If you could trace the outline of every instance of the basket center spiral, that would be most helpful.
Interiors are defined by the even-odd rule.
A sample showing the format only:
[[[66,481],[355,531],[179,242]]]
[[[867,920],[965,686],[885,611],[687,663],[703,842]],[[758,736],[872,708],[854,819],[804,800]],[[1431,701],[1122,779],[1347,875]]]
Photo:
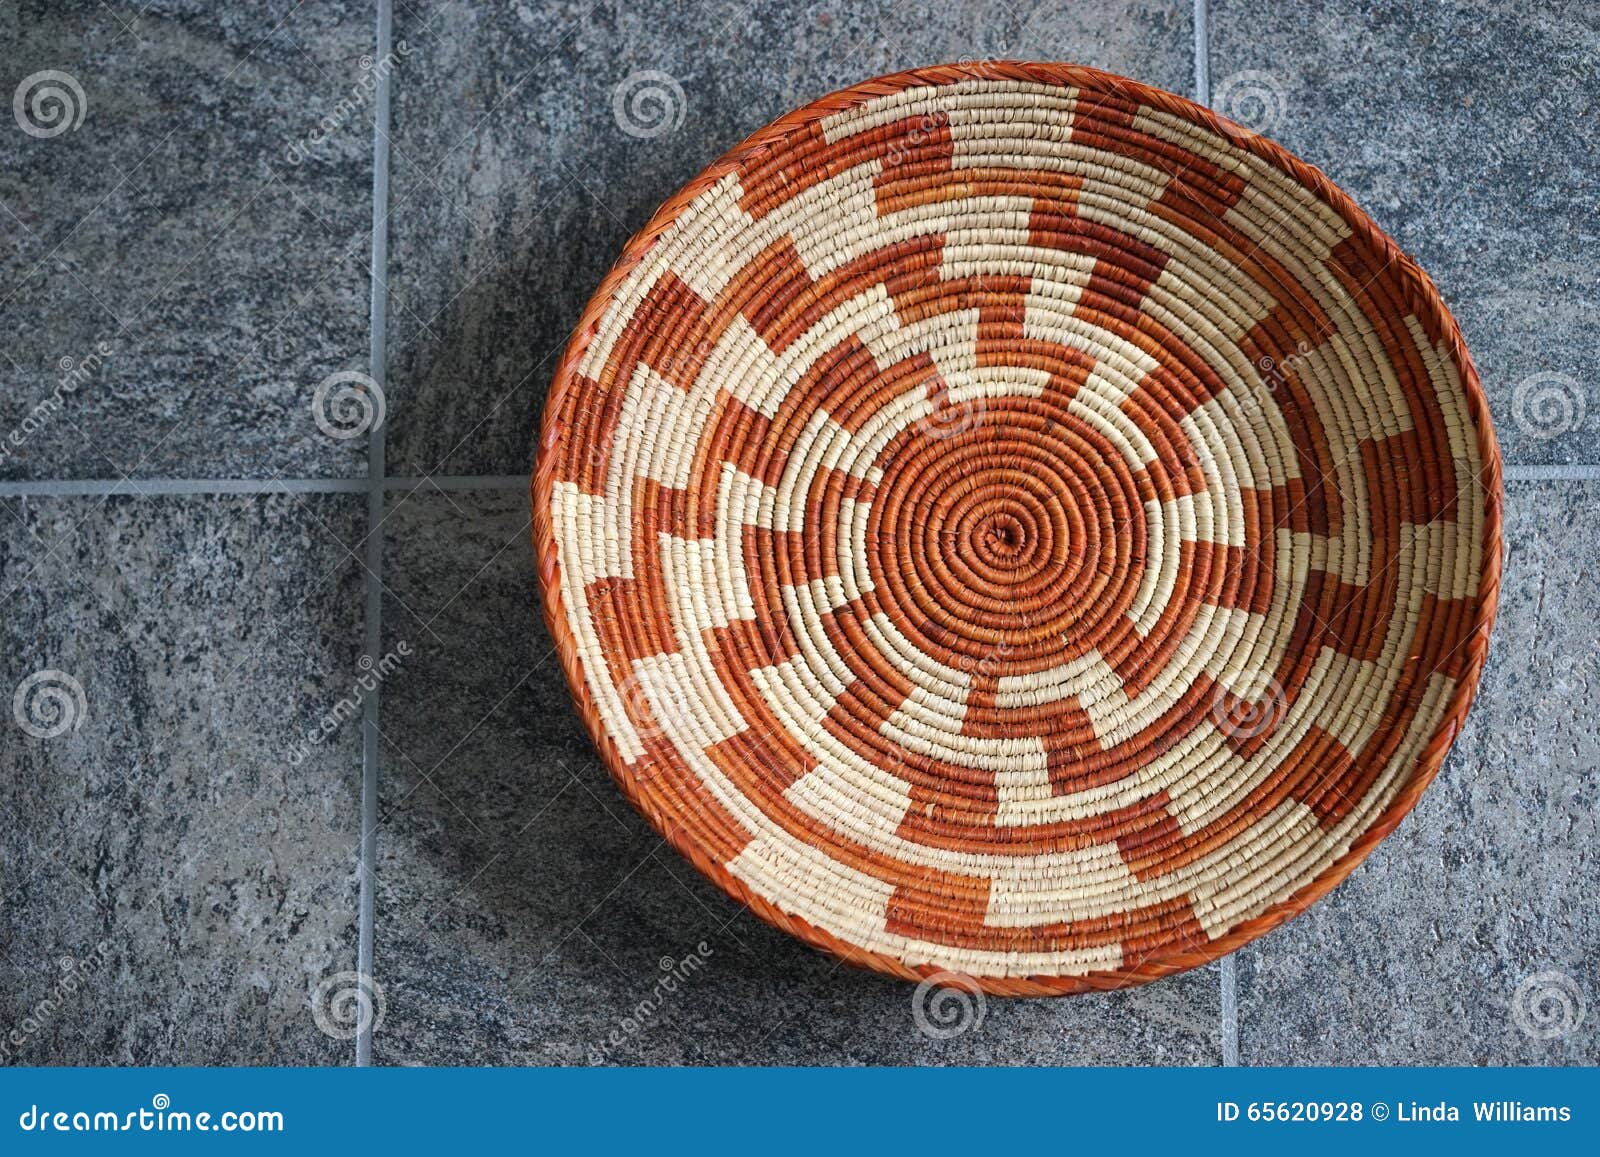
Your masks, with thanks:
[[[1114,592],[1139,585],[1146,545],[1133,540],[1144,531],[1143,511],[1130,465],[1089,425],[1069,411],[1065,393],[978,394],[942,405],[907,427],[879,456],[882,480],[877,486],[866,530],[871,549],[865,580],[884,595],[884,612],[904,628],[920,653],[960,671],[1017,674],[1036,671],[1090,646],[1119,601]],[[948,387],[939,380],[930,395],[947,400]]]
[[[549,617],[585,717],[623,788],[659,831],[741,902],[813,943],[903,976],[958,970],[1001,992],[1059,991],[1119,983],[1198,962],[1282,918],[1397,820],[1435,769],[1475,682],[1493,594],[1484,567],[1499,542],[1491,440],[1454,325],[1420,277],[1356,210],[1258,138],[1240,138],[1188,103],[1087,69],[1003,64],[919,74],[798,113],[710,170],[634,242],[581,325],[552,393],[535,500]]]

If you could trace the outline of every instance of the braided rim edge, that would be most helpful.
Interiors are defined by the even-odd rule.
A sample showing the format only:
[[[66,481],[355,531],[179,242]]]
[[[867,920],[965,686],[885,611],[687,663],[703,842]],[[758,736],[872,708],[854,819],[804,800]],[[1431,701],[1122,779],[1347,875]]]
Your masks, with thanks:
[[[947,85],[964,79],[1019,80],[1118,92],[1139,102],[1191,121],[1267,161],[1321,198],[1387,263],[1397,266],[1410,311],[1435,322],[1457,367],[1483,462],[1479,476],[1484,490],[1483,565],[1465,671],[1404,787],[1341,857],[1288,898],[1194,950],[1150,954],[1132,966],[1071,976],[963,977],[995,996],[1054,996],[1132,987],[1214,962],[1295,917],[1339,885],[1409,813],[1438,772],[1471,707],[1485,663],[1498,602],[1502,568],[1503,464],[1481,380],[1455,321],[1427,273],[1342,190],[1323,173],[1265,136],[1254,134],[1185,97],[1089,66],[1027,61],[981,61],[908,70],[864,81],[787,113],[730,150],[670,198],[631,239],[585,307],[554,374],[542,414],[531,489],[534,546],[546,623],[582,722],[622,792],[659,835],[724,892],[771,925],[846,962],[910,981],[949,975],[935,965],[915,965],[855,946],[768,902],[678,834],[665,818],[641,803],[630,772],[605,729],[590,694],[560,594],[560,564],[549,512],[554,483],[552,451],[565,433],[556,418],[566,393],[575,387],[576,370],[618,287],[691,201],[731,171],[784,145],[791,132],[817,119],[910,87]]]

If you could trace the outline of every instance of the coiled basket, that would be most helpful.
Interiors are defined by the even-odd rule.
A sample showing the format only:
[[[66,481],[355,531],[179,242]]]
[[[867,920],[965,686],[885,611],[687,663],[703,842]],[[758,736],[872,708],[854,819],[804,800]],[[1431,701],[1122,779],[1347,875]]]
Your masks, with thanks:
[[[892,975],[976,984],[996,994],[1052,994],[1135,984],[1211,961],[1294,915],[1332,888],[1403,818],[1437,770],[1467,711],[1487,648],[1500,566],[1500,465],[1481,387],[1455,324],[1425,274],[1323,175],[1275,145],[1182,98],[1086,67],[1000,62],[919,70],[866,82],[787,115],[722,158],[670,200],[629,244],[584,314],[552,384],[532,494],[545,614],[583,719],[623,791],[669,842],[737,901],[808,943]]]

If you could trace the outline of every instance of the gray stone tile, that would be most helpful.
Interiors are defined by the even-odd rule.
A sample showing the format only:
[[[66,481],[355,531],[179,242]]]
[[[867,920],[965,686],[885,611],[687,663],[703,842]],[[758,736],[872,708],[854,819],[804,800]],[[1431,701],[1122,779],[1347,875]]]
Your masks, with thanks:
[[[324,979],[355,967],[360,728],[349,722],[318,743],[306,736],[355,686],[362,633],[362,572],[347,550],[364,528],[364,504],[358,494],[260,497],[5,499],[0,505],[0,693],[0,958],[12,971],[0,988],[0,1061],[24,1064],[349,1063],[354,1047],[318,1031],[310,996]]]
[[[386,648],[412,651],[384,686],[386,740],[379,847],[376,970],[387,999],[387,1017],[374,1042],[377,1058],[388,1063],[858,1064],[863,1063],[1216,1063],[1220,1052],[1220,987],[1215,967],[1128,992],[1048,1001],[987,1000],[982,1025],[948,1042],[921,1035],[913,1017],[913,986],[844,966],[763,925],[709,884],[646,827],[602,770],[579,723],[540,620],[525,496],[519,493],[418,493],[392,511],[386,525]]]
[[[858,81],[894,70],[967,58],[1003,56],[1091,63],[1180,92],[1190,92],[1193,72],[1191,3],[1139,0],[1038,6],[956,0],[926,7],[880,0],[862,4],[752,3],[729,0],[691,6],[666,0],[578,5],[550,0],[504,5],[421,0],[397,6],[396,34],[410,49],[395,78],[391,276],[390,467],[393,473],[520,473],[530,465],[536,419],[560,350],[586,302],[632,232],[672,193],[745,136],[790,109]],[[623,132],[613,112],[613,93],[624,79],[640,71],[666,72],[683,91],[676,130],[640,140]]]
[[[1511,483],[1508,488],[1507,569],[1490,659],[1477,702],[1440,775],[1408,818],[1336,892],[1299,919],[1239,952],[1241,1058],[1259,1064],[1594,1064],[1600,1061],[1600,916],[1594,902],[1600,844],[1600,675],[1593,578],[1600,555],[1600,484]],[[1518,1027],[1517,1008],[1535,1029],[1571,1027],[1563,1036],[1531,1035]]]
[[[1335,179],[1430,272],[1456,315],[1485,380],[1506,458],[1519,463],[1600,463],[1600,273],[1600,169],[1593,160],[1600,143],[1600,9],[1580,2],[1505,4],[1484,0],[1449,0],[1438,4],[1337,2],[1310,7],[1259,0],[1215,0],[1211,20],[1211,69],[1214,106],[1283,143]]]
[[[366,367],[371,184],[370,69],[374,21],[371,4],[353,0],[304,5],[285,0],[221,6],[197,0],[85,0],[46,4],[23,1],[0,19],[0,91],[41,101],[28,133],[8,111],[0,131],[0,270],[0,478],[341,476],[364,471],[365,439],[329,437],[314,422],[310,400],[329,373]]]

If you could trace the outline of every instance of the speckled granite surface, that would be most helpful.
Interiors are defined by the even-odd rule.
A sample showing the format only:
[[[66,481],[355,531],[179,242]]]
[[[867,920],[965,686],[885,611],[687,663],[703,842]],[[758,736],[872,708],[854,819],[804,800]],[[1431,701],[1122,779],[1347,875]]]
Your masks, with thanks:
[[[9,1062],[27,1064],[338,1063],[349,1051],[316,1027],[309,998],[323,978],[354,967],[359,731],[352,723],[314,745],[304,737],[345,696],[359,673],[361,589],[346,545],[359,540],[364,510],[350,495],[246,497],[0,499],[0,674],[8,694],[0,793],[0,967],[0,1048]],[[11,689],[28,684],[21,707],[13,707]]]
[[[372,52],[372,11],[361,1],[217,5],[198,0],[23,2],[1,8],[0,88],[9,99],[0,132],[0,332],[6,333],[0,439],[66,388],[60,413],[0,456],[0,478],[246,477],[350,475],[364,469],[365,443],[324,438],[315,425],[306,399],[326,374],[365,363],[371,185],[371,115],[362,96],[362,56]],[[52,136],[31,136],[12,118],[9,97],[64,93],[75,130],[43,113],[29,123]],[[69,75],[78,92],[61,83],[27,79],[47,71]]]
[[[1191,93],[1194,25],[1189,3],[760,5],[396,3],[396,55],[375,62],[371,4],[75,2],[0,6],[0,80],[9,94],[43,71],[67,72],[83,90],[81,124],[0,127],[0,695],[23,695],[0,745],[0,1062],[348,1064],[358,918],[364,594],[366,440],[318,429],[311,395],[331,372],[367,370],[373,72],[393,79],[382,648],[374,977],[376,1063],[1219,1064],[1396,1063],[1600,1063],[1600,924],[1593,907],[1600,744],[1595,577],[1600,555],[1600,401],[1596,393],[1598,17],[1585,5],[1213,3],[1209,55],[1214,105],[1276,137],[1343,183],[1439,280],[1484,371],[1511,474],[1502,613],[1481,698],[1445,769],[1414,815],[1326,902],[1235,956],[1238,1023],[1224,1026],[1220,965],[1129,992],[1049,1002],[987,1001],[980,1026],[948,1041],[918,1029],[912,987],[839,966],[760,924],[704,882],[625,805],[583,735],[538,618],[526,495],[516,477],[529,466],[536,415],[566,331],[630,232],[700,167],[776,114],[837,87],[898,67],[988,54],[1079,60]],[[641,138],[620,131],[611,100],[620,81],[648,69],[668,73],[684,95],[675,131]],[[49,480],[122,479],[306,479],[312,493],[53,493]],[[1537,1017],[1564,1002],[1584,1014],[1557,1036]]]

